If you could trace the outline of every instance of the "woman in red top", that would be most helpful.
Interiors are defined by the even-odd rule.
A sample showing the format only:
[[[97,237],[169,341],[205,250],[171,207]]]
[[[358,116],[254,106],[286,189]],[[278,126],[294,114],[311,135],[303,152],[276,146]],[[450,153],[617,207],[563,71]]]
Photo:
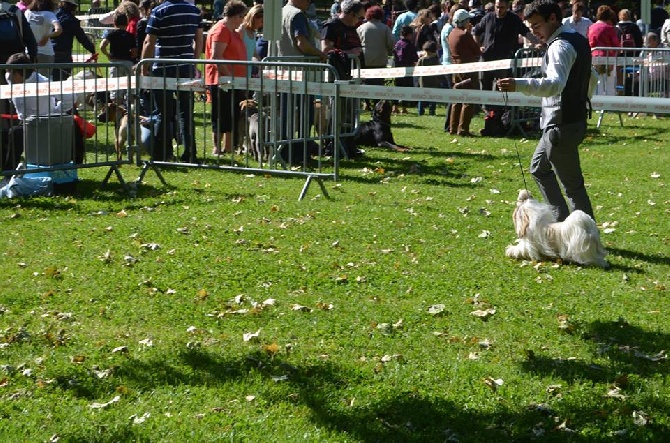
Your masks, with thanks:
[[[213,146],[212,155],[219,156],[223,152],[232,153],[232,130],[236,128],[241,114],[239,104],[245,97],[245,90],[222,90],[218,86],[220,76],[229,76],[246,78],[247,70],[245,64],[207,64],[205,71],[205,81],[212,98],[212,124]],[[236,30],[241,26],[247,11],[247,6],[240,0],[230,0],[224,8],[222,19],[213,26],[208,32],[205,47],[205,59],[247,61],[245,44]]]
[[[588,28],[588,40],[591,48],[604,47],[621,47],[615,26],[616,16],[615,12],[607,5],[601,5],[597,11],[596,17],[597,21]],[[616,76],[613,75],[613,69],[616,62],[608,59],[606,64],[596,64],[595,67],[599,75],[598,94],[615,95],[616,91]],[[592,51],[592,57],[617,57],[618,50],[603,50],[597,49]]]

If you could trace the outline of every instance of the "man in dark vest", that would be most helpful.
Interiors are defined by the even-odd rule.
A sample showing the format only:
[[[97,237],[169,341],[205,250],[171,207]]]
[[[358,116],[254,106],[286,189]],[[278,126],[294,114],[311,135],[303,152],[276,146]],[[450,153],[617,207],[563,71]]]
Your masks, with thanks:
[[[558,221],[563,221],[572,210],[581,210],[595,219],[591,203],[587,193],[581,168],[578,149],[585,136],[590,105],[589,98],[598,80],[592,71],[590,50],[587,39],[567,25],[561,25],[562,15],[559,6],[551,0],[535,0],[525,8],[525,17],[533,34],[548,46],[542,65],[542,78],[505,78],[497,81],[499,91],[516,91],[542,97],[541,126],[543,133],[531,160],[530,170],[546,202],[557,208]],[[562,184],[570,204],[569,208],[562,194],[559,179]]]

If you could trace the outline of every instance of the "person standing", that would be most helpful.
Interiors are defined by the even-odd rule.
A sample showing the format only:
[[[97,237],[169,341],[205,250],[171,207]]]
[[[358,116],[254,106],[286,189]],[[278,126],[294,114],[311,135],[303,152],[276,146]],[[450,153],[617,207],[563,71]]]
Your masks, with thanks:
[[[53,39],[54,59],[54,63],[73,63],[72,53],[73,43],[75,38],[94,59],[97,56],[96,49],[92,42],[85,33],[81,26],[80,21],[74,14],[78,7],[77,0],[61,0],[60,7],[56,15],[62,27],[62,33]],[[52,74],[55,81],[64,80],[70,77],[72,68],[61,68],[53,70]]]
[[[597,11],[596,17],[597,21],[589,28],[588,35],[588,42],[592,50],[592,57],[606,57],[606,63],[594,65],[599,77],[599,84],[598,93],[606,95],[615,95],[616,89],[616,76],[613,71],[616,63],[615,57],[617,56],[618,51],[614,50],[594,49],[600,47],[620,47],[620,42],[614,24],[616,20],[616,14],[608,5],[601,5]]]
[[[280,38],[277,42],[278,55],[282,57],[291,56],[318,57],[323,61],[327,60],[325,54],[316,47],[312,42],[310,27],[305,12],[309,4],[310,0],[289,0],[286,5],[282,8],[282,25]]]
[[[61,24],[53,11],[55,10],[55,5],[53,0],[35,0],[31,5],[31,9],[26,10],[24,14],[29,23],[37,44],[36,63],[43,64],[53,64],[55,57],[53,46],[51,39],[56,37],[61,34],[62,30]],[[51,68],[40,68],[37,73],[51,79]]]
[[[495,11],[486,15],[472,30],[472,34],[481,47],[482,60],[486,62],[513,58],[519,48],[518,35],[526,37],[531,43],[536,44],[537,40],[518,16],[510,11],[509,0],[495,0]],[[509,69],[485,71],[481,73],[481,90],[489,91],[493,89],[494,79],[511,75]]]
[[[481,54],[481,50],[471,33],[472,28],[470,21],[473,15],[464,9],[459,9],[454,14],[452,20],[452,24],[454,28],[449,35],[448,40],[453,64],[473,63],[477,61]],[[468,137],[473,135],[470,131],[470,123],[474,114],[474,105],[466,103],[453,103],[451,106],[449,132],[452,135],[457,135]],[[467,89],[479,89],[476,72],[454,73],[454,88]]]
[[[401,39],[395,44],[393,52],[395,67],[414,67],[418,61],[418,56],[417,49],[414,43],[414,32],[412,26],[404,26],[401,31]],[[414,87],[414,78],[410,76],[395,78],[395,87]],[[392,112],[405,114],[408,112],[404,103],[400,101],[392,106]]]
[[[200,9],[183,0],[166,0],[153,9],[147,23],[146,36],[143,45],[141,58],[180,59],[200,59],[203,47],[203,34]],[[192,125],[194,101],[193,93],[186,91],[154,90],[154,98],[157,112],[160,116],[157,121],[152,149],[152,159],[162,161],[167,160],[173,157],[172,137],[179,131],[179,136],[184,144],[184,151],[181,157],[182,162],[196,163],[195,131]],[[174,78],[189,79],[197,75],[193,63],[158,63],[142,65],[142,74],[146,76],[150,74],[160,78]]]
[[[417,63],[417,66],[436,66],[440,65],[440,59],[437,54],[437,44],[433,41],[426,41],[423,46],[422,49],[425,55],[420,58]],[[434,75],[432,76],[423,76],[419,77],[419,88],[439,88],[443,85],[444,75]],[[424,115],[426,106],[428,109],[428,114],[434,116],[436,111],[436,103],[432,102],[418,101],[418,115]]]
[[[366,22],[357,28],[357,32],[359,36],[362,46],[363,57],[368,69],[377,69],[386,68],[388,61],[388,57],[392,53],[395,42],[392,35],[391,29],[383,22],[384,16],[384,12],[380,6],[375,5],[367,9],[365,13]],[[371,85],[384,86],[385,78],[370,78],[364,80],[364,84]],[[373,109],[369,99],[365,99],[364,109]]]
[[[308,58],[318,58],[320,62],[324,62],[328,59],[325,54],[313,44],[312,34],[306,13],[310,0],[289,0],[282,9],[282,18],[281,33],[277,45],[278,57],[290,57],[294,60],[304,58],[306,62]],[[307,136],[313,121],[312,97],[305,95],[296,97],[286,93],[280,93],[280,100],[281,115],[288,117],[279,123],[281,139],[292,138],[296,128],[295,113],[288,111],[292,107],[298,107],[301,111],[308,108],[308,128],[300,127],[301,135]]]
[[[626,9],[620,9],[618,16],[619,21],[616,26],[620,44],[622,48],[642,48],[644,45],[644,38],[639,28],[632,20],[632,14],[630,10]],[[622,51],[622,56],[638,56],[640,51],[630,51],[632,52]]]
[[[572,4],[572,15],[569,17],[563,19],[562,23],[570,25],[574,30],[578,32],[585,37],[589,36],[588,35],[588,29],[593,23],[588,17],[584,17],[584,4],[580,2],[576,2]]]
[[[114,29],[106,32],[104,37],[100,45],[100,52],[104,54],[110,62],[118,63],[124,66],[113,66],[109,68],[109,78],[128,77],[132,72],[132,68],[137,56],[137,49],[135,37],[126,30],[128,23],[128,19],[126,15],[117,10],[114,14]],[[127,99],[124,93],[120,91],[112,90],[109,95],[111,101],[122,105]]]
[[[0,3],[0,9],[9,13],[15,14],[17,21],[22,25],[18,28],[23,30],[23,35],[15,35],[13,39],[14,44],[7,43],[0,48],[0,64],[5,64],[10,57],[15,54],[28,52],[29,60],[34,62],[36,58],[37,46],[34,35],[24,14],[17,6],[4,1]],[[9,119],[0,119],[0,132],[2,133],[0,137],[0,166],[11,163],[4,158],[11,149],[6,142],[8,133],[12,130],[13,121]],[[5,114],[12,114],[11,104],[8,99],[0,99],[0,113]],[[7,85],[6,72],[4,69],[0,69],[0,85]]]
[[[347,54],[351,54],[360,57],[362,53],[362,44],[356,28],[361,23],[364,18],[364,6],[359,0],[343,0],[341,3],[341,12],[338,17],[328,20],[323,26],[321,33],[321,49],[325,54],[333,50],[339,50]]]
[[[228,76],[245,78],[247,74],[247,67],[243,64],[208,64],[206,67],[205,78],[212,100],[212,111],[211,115],[213,146],[212,156],[218,156],[224,153],[232,153],[233,143],[233,131],[237,130],[240,117],[239,103],[245,99],[245,90],[219,89],[219,76]],[[222,19],[215,24],[208,32],[205,47],[205,58],[217,60],[232,60],[247,61],[247,55],[245,44],[237,30],[245,19],[247,9],[245,4],[238,0],[230,0],[224,7]]]
[[[535,36],[548,46],[542,65],[542,78],[505,78],[497,81],[498,90],[505,92],[519,91],[527,95],[542,96],[541,126],[542,134],[531,161],[530,171],[545,201],[556,208],[558,221],[564,221],[572,210],[581,210],[595,219],[591,203],[584,182],[579,155],[579,146],[585,137],[590,104],[590,95],[595,86],[596,78],[592,73],[590,48],[586,39],[567,24],[562,24],[560,7],[551,0],[534,0],[525,10],[526,19]],[[565,190],[569,206],[562,194],[559,180]]]
[[[414,20],[416,18],[419,4],[418,0],[405,0],[404,3],[406,11],[399,15],[396,19],[393,25],[392,32],[394,39],[398,42],[401,38],[401,31],[404,26],[409,26]]]
[[[246,57],[248,61],[260,61],[261,59],[258,54],[256,44],[256,40],[264,25],[264,6],[261,4],[257,4],[247,11],[245,18],[237,31],[244,43],[246,52]],[[257,76],[257,67],[247,66],[248,77]]]

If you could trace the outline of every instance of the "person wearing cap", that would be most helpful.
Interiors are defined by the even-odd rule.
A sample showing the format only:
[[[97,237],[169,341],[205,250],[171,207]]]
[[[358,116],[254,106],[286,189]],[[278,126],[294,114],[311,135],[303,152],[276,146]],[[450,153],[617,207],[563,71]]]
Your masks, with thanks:
[[[53,39],[54,59],[55,63],[73,63],[72,51],[73,43],[75,38],[94,59],[97,55],[95,46],[85,33],[81,26],[80,21],[74,14],[78,7],[77,0],[61,0],[60,7],[56,15],[62,27],[62,31],[60,35]],[[60,80],[65,80],[70,77],[72,68],[61,68],[52,70],[53,79],[57,81]]]
[[[477,62],[481,54],[481,50],[471,33],[472,27],[470,21],[473,15],[465,9],[459,9],[453,14],[452,21],[454,28],[448,36],[449,47],[453,63],[457,64],[472,63]],[[474,105],[466,103],[453,103],[451,106],[449,128],[449,133],[453,135],[458,135],[467,137],[472,136],[470,129],[470,123],[474,114]],[[457,84],[462,89],[479,89],[478,85],[476,72],[460,72],[454,74],[454,88]]]
[[[585,137],[590,104],[589,100],[597,82],[591,63],[591,50],[587,39],[566,24],[562,24],[562,14],[559,6],[550,0],[535,0],[525,9],[525,15],[533,34],[548,46],[541,66],[542,78],[506,78],[498,80],[497,86],[500,91],[507,92],[519,91],[525,94],[543,97],[540,123],[542,134],[531,160],[530,171],[547,203],[556,208],[558,221],[564,221],[572,210],[581,210],[595,219],[591,203],[585,187],[579,156],[579,146]],[[559,180],[570,204],[563,197]]]
[[[510,5],[509,0],[496,0],[494,13],[489,13],[474,27],[472,32],[482,49],[482,60],[486,62],[498,60],[512,59],[519,48],[518,36],[521,35],[529,39],[530,43],[537,44],[538,41],[518,16],[509,11]],[[505,70],[483,71],[481,75],[481,82],[482,90],[491,91],[493,87],[495,79],[510,76],[510,69]]]

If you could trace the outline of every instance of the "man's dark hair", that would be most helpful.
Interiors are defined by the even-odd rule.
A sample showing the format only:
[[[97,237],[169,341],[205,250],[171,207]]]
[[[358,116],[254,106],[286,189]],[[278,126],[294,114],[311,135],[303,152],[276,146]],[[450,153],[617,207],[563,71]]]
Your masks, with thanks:
[[[352,0],[354,1],[342,2],[341,5],[341,12],[345,14],[348,14],[352,13],[357,14],[362,10],[364,9],[364,4],[357,0]]]
[[[19,65],[29,65],[33,63],[28,56],[24,53],[15,53],[8,58],[6,62],[7,65],[17,65],[17,68],[10,68],[11,71],[17,71],[22,72],[24,79],[30,77],[34,71],[34,67],[28,67],[20,68]]]
[[[402,37],[409,36],[413,35],[414,31],[414,30],[411,26],[405,25],[407,26],[402,26],[400,34]]]
[[[555,14],[557,20],[560,24],[563,16],[560,6],[552,0],[535,0],[525,7],[524,14],[524,18],[527,20],[534,15],[538,15],[542,17],[545,21],[548,21],[551,14]]]
[[[234,17],[243,14],[247,13],[247,8],[246,4],[241,1],[237,0],[230,0],[224,7],[223,12],[223,16],[228,17]]]
[[[423,45],[422,49],[427,52],[433,53],[437,52],[437,45],[435,41],[429,40],[423,44]]]
[[[113,15],[113,22],[115,27],[120,28],[125,28],[128,24],[128,18],[125,13],[120,12],[116,11]]]
[[[410,11],[415,11],[418,7],[418,0],[405,0],[404,4],[406,9]]]

